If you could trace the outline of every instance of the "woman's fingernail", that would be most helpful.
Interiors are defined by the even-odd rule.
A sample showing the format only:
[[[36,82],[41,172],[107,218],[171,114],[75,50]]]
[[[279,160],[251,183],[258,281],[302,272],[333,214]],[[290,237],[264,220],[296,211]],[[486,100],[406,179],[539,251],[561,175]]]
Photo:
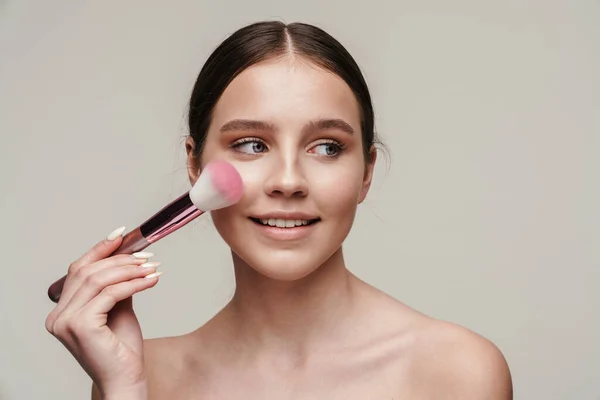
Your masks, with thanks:
[[[146,268],[157,267],[161,265],[161,262],[146,262],[148,263],[141,264],[140,267]]]
[[[132,256],[138,259],[147,259],[154,256],[156,254],[149,252],[135,252],[137,253],[133,253]]]
[[[148,279],[152,278],[157,277],[163,274],[163,272],[157,272],[150,274],[146,276],[144,277]]]
[[[116,229],[107,236],[106,240],[111,241],[112,241],[118,238],[118,237],[122,235],[126,228],[127,227],[123,226],[121,227]]]

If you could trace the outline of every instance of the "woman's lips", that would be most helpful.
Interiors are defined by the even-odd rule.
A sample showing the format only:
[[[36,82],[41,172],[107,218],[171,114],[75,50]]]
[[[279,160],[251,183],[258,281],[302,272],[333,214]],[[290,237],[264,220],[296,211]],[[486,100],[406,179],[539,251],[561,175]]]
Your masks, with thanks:
[[[255,217],[250,217],[250,219],[259,224],[267,226],[283,228],[291,228],[308,225],[318,222],[321,218],[308,218],[300,216],[296,216],[291,218],[277,217],[265,217],[261,218]]]
[[[256,218],[250,217],[250,219],[261,234],[273,240],[296,240],[306,238],[314,229],[320,220],[319,218],[310,220],[270,219],[266,221]]]

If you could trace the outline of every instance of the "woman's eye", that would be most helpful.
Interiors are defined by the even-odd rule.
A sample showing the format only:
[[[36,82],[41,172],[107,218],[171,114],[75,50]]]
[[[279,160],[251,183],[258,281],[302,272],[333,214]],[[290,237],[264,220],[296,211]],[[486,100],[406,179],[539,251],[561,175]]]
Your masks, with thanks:
[[[252,154],[256,154],[261,153],[267,150],[266,145],[262,141],[254,139],[246,140],[233,144],[232,147],[237,151],[244,153]]]
[[[325,143],[319,144],[314,147],[313,148],[315,153],[319,154],[320,155],[331,157],[336,156],[341,152],[342,148],[339,144],[331,142],[332,143]]]

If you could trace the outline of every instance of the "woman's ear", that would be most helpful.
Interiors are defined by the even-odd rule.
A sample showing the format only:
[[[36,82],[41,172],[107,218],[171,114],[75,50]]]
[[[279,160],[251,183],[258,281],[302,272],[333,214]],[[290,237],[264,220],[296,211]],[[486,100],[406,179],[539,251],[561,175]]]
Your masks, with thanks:
[[[190,135],[186,139],[185,145],[187,157],[187,162],[186,162],[189,180],[192,187],[197,180],[199,176],[201,171],[200,166],[200,161],[199,157],[194,156],[194,151],[196,144],[194,139]]]
[[[365,170],[360,194],[358,204],[362,203],[365,199],[367,195],[371,185],[374,169],[377,157],[377,151],[375,147],[376,146],[372,146],[369,152],[370,157],[368,161],[365,165]]]

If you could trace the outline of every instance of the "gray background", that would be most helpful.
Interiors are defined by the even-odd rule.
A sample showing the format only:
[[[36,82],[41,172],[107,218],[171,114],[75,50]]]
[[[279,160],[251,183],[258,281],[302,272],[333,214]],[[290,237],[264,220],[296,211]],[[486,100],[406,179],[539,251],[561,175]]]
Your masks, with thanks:
[[[44,328],[44,319],[54,305],[45,297],[48,285],[64,274],[69,263],[120,224],[131,229],[188,188],[183,142],[187,101],[197,73],[211,50],[237,28],[260,19],[309,22],[325,28],[346,46],[362,66],[374,98],[378,130],[390,149],[389,158],[380,158],[372,193],[361,208],[354,228],[345,245],[349,268],[363,279],[429,315],[459,323],[491,339],[503,350],[512,370],[516,399],[600,399],[600,259],[599,255],[600,5],[598,1],[318,1],[48,1],[0,0],[0,195],[2,267],[0,278],[0,399],[88,399],[90,381],[67,351]],[[145,337],[183,334],[199,326],[225,305],[234,288],[228,249],[205,217],[151,247],[165,274],[156,288],[135,298]]]

